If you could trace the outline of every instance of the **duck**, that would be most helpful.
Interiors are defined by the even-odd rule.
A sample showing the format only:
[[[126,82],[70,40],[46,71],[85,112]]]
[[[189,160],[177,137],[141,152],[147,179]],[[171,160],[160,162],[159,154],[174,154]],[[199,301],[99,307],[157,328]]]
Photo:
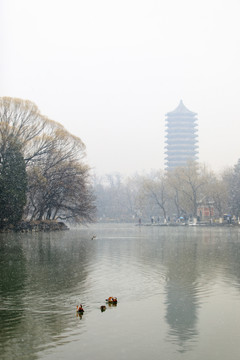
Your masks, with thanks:
[[[106,301],[107,303],[112,304],[117,304],[118,300],[117,301],[117,297],[112,297],[112,296],[106,299]]]
[[[100,308],[101,312],[104,312],[106,310],[106,306],[105,305],[101,305]]]
[[[80,306],[77,306],[77,311],[79,314],[83,314],[84,312],[84,310],[81,303]]]
[[[96,239],[96,235],[94,235],[91,237],[91,241],[92,240]]]

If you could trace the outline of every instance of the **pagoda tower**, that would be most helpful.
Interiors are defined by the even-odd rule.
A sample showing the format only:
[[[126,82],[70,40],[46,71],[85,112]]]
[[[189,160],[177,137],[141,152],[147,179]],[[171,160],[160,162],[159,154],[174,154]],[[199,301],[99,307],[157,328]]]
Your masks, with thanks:
[[[196,116],[197,114],[187,109],[181,100],[177,108],[173,111],[166,114],[166,141],[165,152],[166,156],[165,161],[167,171],[180,166],[185,166],[188,160],[192,160],[196,161],[198,158],[197,141],[198,143],[197,126],[197,120]]]

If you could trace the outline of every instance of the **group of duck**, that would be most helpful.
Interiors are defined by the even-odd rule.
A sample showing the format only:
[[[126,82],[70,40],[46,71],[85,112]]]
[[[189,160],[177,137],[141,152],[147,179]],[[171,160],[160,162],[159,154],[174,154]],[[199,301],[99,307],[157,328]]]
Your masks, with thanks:
[[[117,301],[117,297],[113,297],[111,296],[105,300],[107,304],[112,305],[117,305],[118,299]],[[79,315],[83,315],[84,311],[82,304],[81,303],[78,307],[77,305],[77,312]],[[100,309],[103,313],[106,309],[106,306],[105,305],[102,305],[101,304]]]

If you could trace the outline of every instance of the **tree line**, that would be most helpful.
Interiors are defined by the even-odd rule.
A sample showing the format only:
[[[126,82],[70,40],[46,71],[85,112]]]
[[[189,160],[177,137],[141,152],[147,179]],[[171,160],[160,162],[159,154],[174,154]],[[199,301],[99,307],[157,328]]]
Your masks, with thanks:
[[[6,97],[1,97],[0,102],[0,228],[15,224],[23,218],[33,221],[46,219],[51,220],[57,219],[81,222],[93,222],[95,211],[95,199],[90,177],[90,169],[84,161],[85,153],[85,146],[81,139],[71,134],[60,124],[42,115],[36,105],[32,101]]]
[[[214,172],[203,164],[189,161],[185,167],[179,167],[169,171],[158,170],[147,174],[137,174],[131,177],[124,178],[119,174],[112,174],[99,178],[95,178],[95,182],[94,186],[97,198],[98,218],[102,221],[136,221],[140,218],[148,221],[153,217],[162,221],[169,219],[190,218],[197,218],[201,221],[202,213],[198,210],[202,207],[209,208],[209,214],[214,218],[223,218],[225,214],[238,217],[240,216],[240,159],[237,164],[232,168],[226,169],[219,174]]]
[[[110,174],[92,179],[89,167],[84,161],[85,153],[85,146],[81,139],[71,134],[60,124],[42,115],[36,105],[32,101],[6,97],[1,97],[0,102],[0,229],[16,223],[22,219],[33,220],[63,220],[79,222],[92,222],[95,218],[96,207],[98,220],[107,221],[135,221],[140,218],[148,220],[152,217],[164,219],[186,217],[199,217],[199,205],[214,207],[214,216],[222,218],[225,213],[240,217],[240,160],[235,166],[217,174],[203,164],[188,162],[186,166],[169,171],[158,170],[147,174],[136,174],[132,177],[124,178],[119,174]]]

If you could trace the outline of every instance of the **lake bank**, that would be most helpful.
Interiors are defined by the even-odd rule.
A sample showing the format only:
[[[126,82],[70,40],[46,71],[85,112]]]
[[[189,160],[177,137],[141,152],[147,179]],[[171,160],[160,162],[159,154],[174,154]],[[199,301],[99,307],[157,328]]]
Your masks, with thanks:
[[[51,220],[41,220],[37,221],[22,221],[15,225],[11,225],[7,227],[0,230],[1,233],[18,232],[39,232],[58,231],[69,230],[68,226],[64,223]]]

